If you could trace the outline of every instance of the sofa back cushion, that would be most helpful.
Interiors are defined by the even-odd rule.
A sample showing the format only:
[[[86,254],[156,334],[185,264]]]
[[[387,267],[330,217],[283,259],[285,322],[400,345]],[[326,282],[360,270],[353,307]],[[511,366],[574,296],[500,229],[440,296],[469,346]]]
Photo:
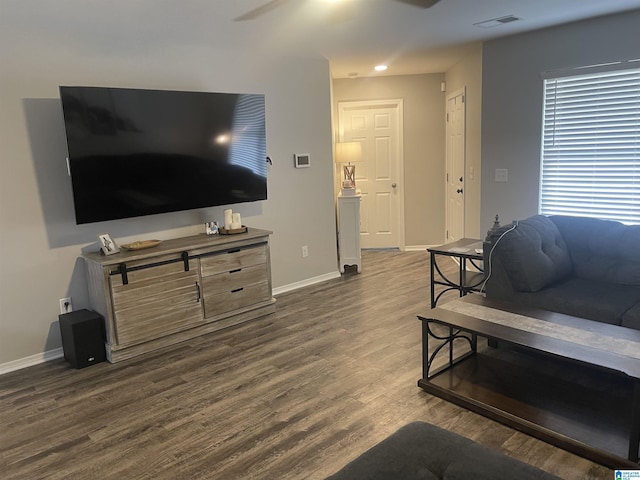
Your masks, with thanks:
[[[536,292],[552,284],[564,280],[572,274],[572,262],[567,246],[555,224],[545,216],[538,215],[521,221],[513,230],[508,231],[495,245],[495,250],[489,257],[498,256],[514,289],[524,292]]]
[[[557,226],[569,249],[574,267],[574,274],[581,278],[625,285],[640,285],[640,225],[625,225],[619,222],[582,217],[560,216],[552,216],[548,218]]]

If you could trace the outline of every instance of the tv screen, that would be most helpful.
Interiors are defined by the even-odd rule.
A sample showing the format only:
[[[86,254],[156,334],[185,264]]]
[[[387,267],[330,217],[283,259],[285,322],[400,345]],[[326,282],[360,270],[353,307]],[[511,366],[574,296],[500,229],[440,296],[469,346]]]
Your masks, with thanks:
[[[267,199],[265,111],[265,95],[192,92],[73,86],[61,86],[60,91],[67,142],[76,221],[80,224],[207,207],[263,200]]]

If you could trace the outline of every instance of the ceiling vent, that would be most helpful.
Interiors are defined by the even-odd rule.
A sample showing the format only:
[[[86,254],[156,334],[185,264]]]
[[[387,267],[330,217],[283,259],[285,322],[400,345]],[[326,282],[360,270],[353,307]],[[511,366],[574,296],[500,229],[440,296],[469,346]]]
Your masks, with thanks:
[[[473,24],[476,26],[482,28],[492,28],[509,23],[521,20],[522,19],[513,15],[505,16],[485,21]]]

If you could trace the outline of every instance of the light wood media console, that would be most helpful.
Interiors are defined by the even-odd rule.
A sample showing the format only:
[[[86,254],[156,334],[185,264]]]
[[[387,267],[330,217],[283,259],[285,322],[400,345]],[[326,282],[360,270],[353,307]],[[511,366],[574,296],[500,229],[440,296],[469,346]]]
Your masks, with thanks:
[[[105,320],[107,358],[112,363],[275,312],[275,300],[272,296],[269,244],[269,231],[250,228],[246,233],[222,236],[208,236],[204,234],[168,240],[153,248],[134,251],[125,251],[105,257],[96,252],[83,254],[88,272],[90,308],[104,316]]]

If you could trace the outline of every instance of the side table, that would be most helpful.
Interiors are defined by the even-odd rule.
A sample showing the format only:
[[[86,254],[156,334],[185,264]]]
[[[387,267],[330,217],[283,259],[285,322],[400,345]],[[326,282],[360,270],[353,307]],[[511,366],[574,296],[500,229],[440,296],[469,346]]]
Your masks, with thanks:
[[[361,195],[356,195],[348,196],[338,195],[338,235],[339,267],[340,273],[344,273],[345,269],[345,265],[355,265],[359,274],[361,270],[360,224],[360,209]]]
[[[430,254],[430,271],[431,277],[430,282],[431,304],[431,308],[435,308],[438,301],[443,294],[452,290],[458,290],[460,298],[473,291],[479,291],[484,280],[484,274],[483,267],[480,262],[483,260],[483,243],[480,239],[463,238],[458,241],[426,249]],[[447,277],[442,271],[437,261],[437,257],[455,257],[458,261],[459,266],[457,279]],[[447,287],[436,296],[435,291],[435,285],[439,285]],[[478,271],[476,272],[471,272],[467,270],[468,263]]]

